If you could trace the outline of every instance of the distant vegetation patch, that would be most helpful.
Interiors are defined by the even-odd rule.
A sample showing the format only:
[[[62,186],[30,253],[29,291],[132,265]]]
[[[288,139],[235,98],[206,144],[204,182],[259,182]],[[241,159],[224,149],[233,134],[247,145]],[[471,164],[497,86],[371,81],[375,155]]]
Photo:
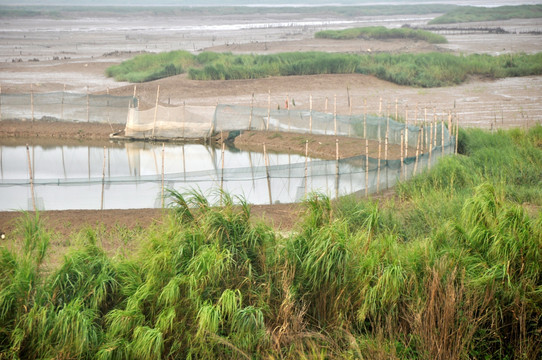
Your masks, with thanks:
[[[424,30],[417,30],[406,27],[389,29],[383,26],[371,26],[373,27],[352,28],[341,30],[328,30],[320,31],[315,34],[316,38],[334,39],[341,40],[364,38],[365,39],[409,39],[425,41],[430,43],[437,44],[447,43],[446,37]]]
[[[185,51],[175,51],[166,53],[140,55],[107,69],[106,75],[120,81],[143,82],[187,72],[189,77],[194,80],[231,80],[260,78],[274,76],[333,74],[351,74],[355,73],[371,75],[397,84],[420,87],[435,87],[459,84],[465,81],[469,75],[497,78],[537,75],[542,75],[542,53],[532,54],[508,54],[497,56],[475,54],[466,56],[460,56],[444,53],[408,54],[343,54],[319,52],[296,52],[267,55],[243,54],[205,52],[195,55]]]
[[[515,18],[527,19],[528,18],[542,18],[542,5],[520,5],[518,6],[505,6],[489,8],[487,7],[476,7],[468,6],[456,8],[445,14],[430,21],[429,24],[441,24],[460,23],[471,22],[488,21],[507,20]]]
[[[53,6],[34,5],[30,6],[0,6],[0,17],[34,17],[38,16],[58,18],[63,17],[71,18],[75,16],[87,17],[92,16],[121,16],[146,15],[185,17],[203,16],[246,15],[260,16],[264,14],[286,14],[342,16],[350,18],[360,16],[389,16],[411,14],[424,14],[445,13],[457,7],[456,5],[436,4],[420,4],[416,5],[382,5],[332,6],[298,7],[286,6],[268,7],[246,6],[142,6],[124,6],[120,5],[112,6],[95,5],[91,6],[71,6],[67,5]]]

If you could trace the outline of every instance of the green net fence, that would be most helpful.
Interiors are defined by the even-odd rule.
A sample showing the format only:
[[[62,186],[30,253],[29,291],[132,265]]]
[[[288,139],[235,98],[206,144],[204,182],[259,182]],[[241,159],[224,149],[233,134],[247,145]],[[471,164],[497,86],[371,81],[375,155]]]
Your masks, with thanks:
[[[112,176],[105,180],[106,187],[116,188],[111,194],[123,194],[121,204],[128,204],[126,199],[143,200],[143,187],[149,187],[149,198],[143,207],[159,205],[156,195],[163,193],[163,186],[183,191],[198,186],[210,191],[218,188],[236,195],[251,195],[246,199],[251,203],[299,202],[308,192],[319,191],[334,197],[357,192],[368,194],[391,187],[398,181],[405,180],[433,166],[441,157],[454,152],[456,141],[449,131],[450,125],[443,120],[410,124],[396,121],[390,117],[367,114],[344,115],[306,110],[258,108],[247,106],[221,104],[216,106],[160,106],[145,110],[138,109],[137,99],[130,97],[59,93],[21,95],[1,94],[1,119],[55,119],[65,121],[107,122],[125,124],[125,137],[136,139],[187,139],[206,138],[224,132],[254,130],[351,137],[377,140],[382,151],[378,157],[369,157],[364,146],[357,151],[361,155],[334,160],[322,160],[301,156],[301,160],[280,164],[250,166],[234,164],[222,168],[224,153],[219,160],[214,156],[212,169],[197,171],[166,171],[162,174],[146,175],[144,169],[137,168],[128,174]],[[88,177],[34,178],[35,185],[48,190],[60,187],[69,188],[86,184],[98,186],[105,181],[98,176],[91,176],[89,171]],[[132,168],[136,158],[145,154],[140,148],[135,153],[126,143],[128,164],[121,163],[118,168]],[[388,156],[384,150],[385,143],[401,145],[401,155]],[[28,180],[21,178],[1,181],[3,186],[28,186]],[[128,184],[134,184],[138,195],[125,193]],[[101,168],[101,161],[98,155],[97,168]],[[50,195],[55,200],[61,196]],[[153,159],[156,166],[160,160]],[[129,207],[139,207],[131,203]]]
[[[134,102],[133,97],[129,96],[98,95],[67,92],[61,91],[59,92],[20,94],[10,94],[2,93],[0,96],[0,116],[2,120],[13,119],[21,119],[37,121],[42,120],[71,121],[101,123],[109,123],[122,124],[126,122],[129,108],[134,106]]]

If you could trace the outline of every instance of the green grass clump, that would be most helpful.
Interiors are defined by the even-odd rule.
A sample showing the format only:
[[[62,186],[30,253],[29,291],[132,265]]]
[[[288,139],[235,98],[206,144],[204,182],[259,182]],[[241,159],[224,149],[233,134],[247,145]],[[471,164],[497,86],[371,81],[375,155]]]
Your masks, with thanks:
[[[221,53],[203,52],[196,56],[184,51],[176,51],[167,53],[141,55],[107,69],[107,75],[123,81],[142,82],[173,75],[186,70],[192,80],[228,80],[251,79],[275,76],[332,74],[349,74],[358,73],[377,76],[375,77],[402,85],[421,87],[431,87],[448,86],[462,83],[470,76],[474,75],[495,78],[535,75],[542,74],[542,53],[532,54],[509,54],[497,56],[479,55],[458,56],[444,53],[404,54],[387,54],[361,55],[318,52],[299,52],[268,55],[235,55],[231,53]]]
[[[170,52],[155,54],[145,54],[139,55],[128,61],[125,61],[118,65],[113,65],[106,70],[106,76],[115,78],[117,81],[140,82],[150,81],[183,73],[186,67],[192,65],[194,60],[192,55],[186,51],[174,51]]]
[[[371,26],[373,27],[352,28],[341,30],[325,30],[315,33],[316,38],[334,39],[339,40],[363,38],[368,39],[409,39],[425,41],[429,43],[438,44],[448,43],[445,37],[441,35],[435,34],[429,31],[411,29],[407,27],[390,29],[383,26]]]
[[[170,190],[171,208],[161,223],[130,233],[132,243],[139,242],[139,251],[128,257],[108,257],[98,244],[112,235],[88,228],[77,234],[78,248],[68,253],[57,267],[45,270],[50,237],[39,217],[23,215],[17,235],[18,248],[0,247],[0,358],[159,359],[182,358],[242,359],[359,358],[455,359],[476,358],[489,354],[495,359],[534,359],[542,357],[540,334],[542,319],[542,127],[538,125],[527,131],[518,129],[493,134],[477,129],[461,130],[459,155],[445,158],[429,170],[397,186],[397,197],[376,201],[347,197],[334,201],[322,194],[309,194],[300,206],[301,218],[289,235],[282,235],[252,218],[249,204],[224,192],[205,194],[195,190],[185,194]],[[215,205],[208,200],[210,194],[217,199]]]
[[[430,21],[429,24],[445,24],[470,22],[493,21],[499,21],[517,18],[521,19],[538,18],[542,18],[542,5],[519,5],[517,6],[483,7],[464,6],[458,7]]]

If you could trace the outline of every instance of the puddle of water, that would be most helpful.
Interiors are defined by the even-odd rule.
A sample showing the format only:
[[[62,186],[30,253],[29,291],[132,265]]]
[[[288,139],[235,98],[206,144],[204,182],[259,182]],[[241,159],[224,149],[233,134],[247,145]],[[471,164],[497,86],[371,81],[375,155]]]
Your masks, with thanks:
[[[195,144],[162,146],[146,143],[125,143],[124,147],[74,146],[58,146],[54,147],[32,146],[27,150],[26,146],[0,146],[0,211],[33,210],[32,190],[29,179],[30,167],[33,176],[34,200],[39,210],[156,208],[162,206],[162,194],[165,189],[171,188],[183,193],[193,190],[198,190],[211,197],[210,202],[219,202],[219,188],[233,196],[241,196],[252,204],[287,203],[300,201],[309,191],[319,191],[334,196],[355,192],[365,188],[365,172],[360,166],[342,162],[337,176],[337,164],[333,161],[320,161],[293,154],[268,154],[268,168],[263,153],[226,149],[223,156],[221,149]]]

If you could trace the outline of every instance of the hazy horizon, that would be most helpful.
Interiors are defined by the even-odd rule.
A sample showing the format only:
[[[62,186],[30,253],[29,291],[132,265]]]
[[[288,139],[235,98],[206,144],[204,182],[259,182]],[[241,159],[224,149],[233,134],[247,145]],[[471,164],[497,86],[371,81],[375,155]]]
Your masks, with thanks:
[[[330,6],[356,6],[379,5],[429,4],[447,4],[481,6],[486,6],[490,7],[508,5],[537,4],[542,4],[542,1],[528,0],[522,0],[518,1],[510,0],[498,0],[494,1],[480,0],[382,0],[273,0],[269,0],[257,2],[246,0],[200,0],[195,5],[193,0],[157,0],[150,5],[148,1],[140,0],[37,0],[0,0],[0,5],[21,6],[86,6],[90,7],[95,6],[133,6],[144,7],[167,6],[186,6],[195,7],[218,6],[248,6],[255,7],[262,6],[269,7]]]

